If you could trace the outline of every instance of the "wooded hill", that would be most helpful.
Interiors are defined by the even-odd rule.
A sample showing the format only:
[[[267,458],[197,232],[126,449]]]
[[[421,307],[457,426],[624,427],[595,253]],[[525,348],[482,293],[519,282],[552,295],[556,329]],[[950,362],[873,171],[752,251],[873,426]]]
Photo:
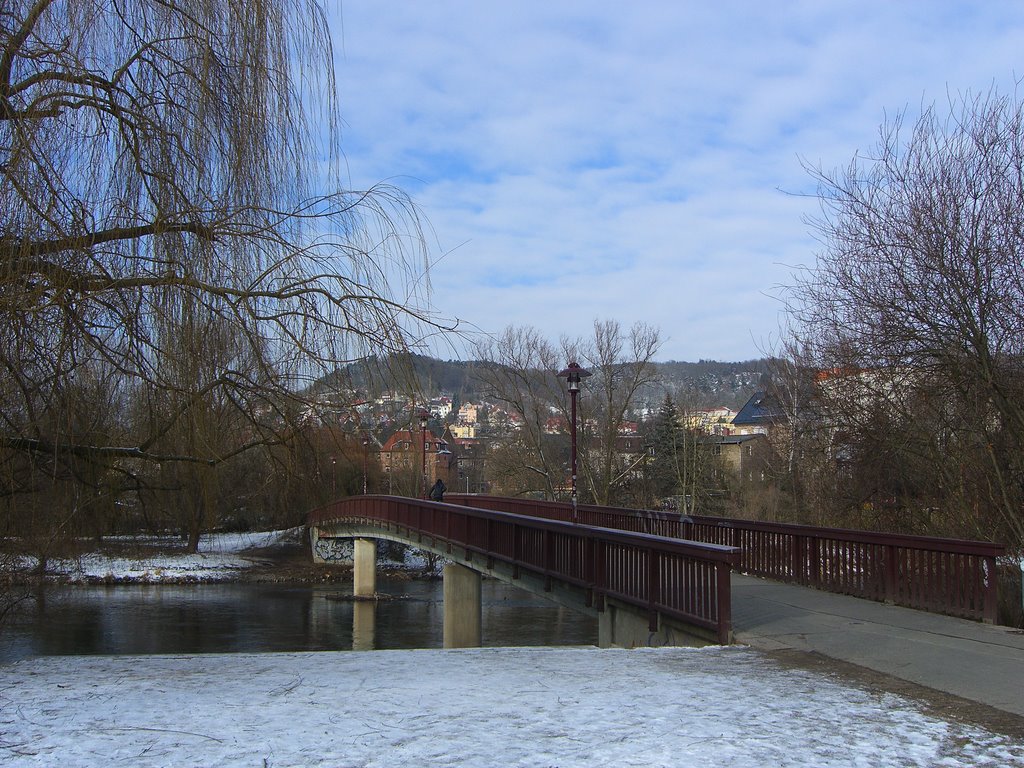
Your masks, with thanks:
[[[356,390],[371,398],[387,392],[416,392],[429,396],[444,394],[455,395],[462,403],[483,396],[480,382],[475,373],[483,363],[477,361],[441,360],[426,356],[411,354],[403,357],[375,358],[350,365],[317,382],[313,390]],[[652,364],[658,372],[656,383],[639,392],[638,402],[656,407],[668,393],[676,401],[692,408],[722,406],[738,409],[762,383],[770,365],[767,358],[736,362],[702,360],[695,362],[672,361]]]

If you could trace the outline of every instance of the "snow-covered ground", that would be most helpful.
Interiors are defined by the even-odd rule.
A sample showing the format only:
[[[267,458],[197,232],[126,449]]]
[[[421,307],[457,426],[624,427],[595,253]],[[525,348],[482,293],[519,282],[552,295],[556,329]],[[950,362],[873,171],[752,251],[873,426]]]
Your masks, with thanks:
[[[162,582],[198,582],[231,580],[256,563],[249,551],[291,541],[298,535],[299,529],[252,533],[208,534],[201,538],[198,554],[187,554],[180,539],[165,537],[142,537],[122,540],[126,549],[131,550],[131,555],[112,555],[100,552],[91,552],[74,559],[52,560],[48,565],[48,574],[61,577],[72,583],[79,583],[100,581],[157,583]],[[30,569],[35,563],[25,562],[22,567]],[[123,543],[116,539],[110,539],[113,544]]]
[[[181,538],[168,536],[108,537],[103,551],[88,552],[74,558],[48,560],[47,577],[73,584],[96,583],[192,583],[237,580],[248,570],[261,563],[259,551],[299,543],[303,535],[302,527],[287,530],[245,533],[215,533],[202,535],[198,553],[187,554]],[[352,545],[350,541],[325,539],[319,541],[323,546],[319,554],[329,562],[352,563]],[[379,562],[386,567],[422,570],[427,563],[410,549],[404,560],[398,563],[379,553]],[[32,572],[38,565],[34,558],[22,557],[16,565],[21,571]]]
[[[463,766],[467,768],[498,766],[733,766],[865,766],[1024,766],[1024,745],[1010,738],[928,715],[917,703],[891,694],[870,692],[818,674],[783,667],[751,649],[717,647],[694,650],[508,649],[397,651],[171,657],[53,657],[32,659],[0,668],[0,765],[25,766]]]

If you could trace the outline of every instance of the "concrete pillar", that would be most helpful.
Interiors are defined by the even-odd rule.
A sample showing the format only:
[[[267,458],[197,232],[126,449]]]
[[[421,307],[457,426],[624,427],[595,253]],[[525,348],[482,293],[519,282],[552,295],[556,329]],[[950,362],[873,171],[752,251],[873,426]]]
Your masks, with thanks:
[[[375,650],[375,619],[376,603],[372,601],[357,601],[352,603],[353,611],[352,651]]]
[[[309,526],[309,538],[312,557],[312,561],[316,564],[323,564],[326,562],[318,555],[319,528],[316,526]]]
[[[612,647],[626,648],[676,646],[681,647],[701,647],[715,643],[714,634],[708,630],[694,627],[687,627],[659,616],[658,629],[653,632],[650,628],[650,619],[646,610],[632,606],[621,604],[612,599],[607,599],[604,611],[599,614],[598,621],[599,636],[598,645],[603,648]]]
[[[358,597],[374,597],[376,590],[376,539],[360,539],[356,538],[354,542],[353,583],[353,596]]]
[[[598,616],[598,646],[601,648],[615,647],[617,638],[615,632],[617,608],[613,605],[606,602],[605,609]]]
[[[443,596],[444,608],[443,631],[443,647],[450,648],[479,647],[481,643],[482,610],[481,605],[481,576],[478,572],[457,564],[446,564],[443,570]]]

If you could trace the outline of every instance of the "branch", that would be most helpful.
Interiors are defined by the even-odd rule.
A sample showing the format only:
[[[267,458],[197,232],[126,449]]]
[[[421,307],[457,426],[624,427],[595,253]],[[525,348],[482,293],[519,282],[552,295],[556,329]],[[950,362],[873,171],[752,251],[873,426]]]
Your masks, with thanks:
[[[36,4],[27,15],[19,30],[12,37],[0,60],[0,95],[6,109],[10,88],[11,73],[14,60],[18,52],[30,35],[36,23],[46,10],[53,0],[37,0]]]
[[[12,263],[17,257],[28,258],[52,255],[68,251],[79,251],[88,250],[99,244],[118,241],[137,239],[158,234],[173,233],[190,233],[207,240],[216,242],[216,238],[212,227],[198,223],[175,223],[167,224],[156,222],[132,227],[117,227],[80,235],[32,242],[25,246],[7,239],[4,245],[5,254]],[[46,269],[42,267],[39,271],[45,273]]]
[[[215,466],[219,461],[215,459],[205,459],[193,456],[171,455],[148,452],[136,447],[124,447],[71,444],[57,444],[51,441],[20,437],[2,437],[0,441],[0,445],[17,450],[53,455],[68,453],[78,456],[93,457],[101,456],[140,459],[153,462],[186,462]]]

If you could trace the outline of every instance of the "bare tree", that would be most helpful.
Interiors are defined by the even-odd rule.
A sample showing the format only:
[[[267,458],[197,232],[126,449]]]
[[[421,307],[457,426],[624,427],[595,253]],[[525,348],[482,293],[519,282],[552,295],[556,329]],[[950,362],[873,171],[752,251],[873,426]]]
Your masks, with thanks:
[[[652,360],[662,345],[658,329],[638,322],[626,334],[617,320],[594,321],[594,340],[586,342],[562,340],[563,352],[566,359],[581,360],[593,375],[585,383],[586,396],[580,398],[580,411],[585,437],[583,441],[581,471],[594,502],[603,505],[616,503],[616,490],[635,468],[624,463],[623,454],[617,447],[617,439],[642,387],[653,382],[658,375]]]
[[[678,413],[685,426],[674,433],[675,441],[671,458],[679,495],[678,511],[687,515],[718,513],[722,511],[714,507],[715,498],[721,496],[726,477],[719,459],[707,443],[707,436],[691,417],[694,412],[693,399],[680,398]]]
[[[559,356],[555,347],[533,327],[508,327],[497,337],[485,339],[478,346],[477,355],[482,364],[475,370],[475,376],[482,384],[487,397],[500,405],[504,410],[517,416],[514,429],[495,437],[495,447],[488,453],[489,476],[499,489],[511,494],[540,493],[547,499],[553,499],[565,478],[563,440],[558,440],[549,427],[559,396],[558,381],[552,373],[558,370]]]
[[[304,382],[366,353],[400,352],[438,326],[425,311],[425,258],[419,214],[401,191],[385,185],[363,192],[343,188],[330,35],[319,0],[239,3],[229,0],[107,2],[99,0],[8,0],[0,11],[0,382],[0,455],[5,469],[0,487],[10,512],[35,492],[43,475],[81,478],[83,461],[120,476],[125,487],[137,486],[153,475],[144,465],[192,464],[210,467],[295,431],[293,404]],[[106,430],[69,430],[68,394],[98,370],[114,392],[153,413]],[[184,356],[205,357],[207,344],[186,329],[194,317],[202,328],[215,328],[222,354],[206,359],[202,377],[190,380],[168,374]],[[232,423],[210,422],[219,439],[176,440],[217,410]]]
[[[501,472],[500,484],[510,493],[542,492],[546,498],[554,498],[567,481],[567,439],[570,420],[568,395],[555,373],[569,361],[578,361],[591,371],[579,399],[579,466],[587,494],[595,503],[606,504],[619,500],[616,495],[640,470],[636,461],[626,462],[617,447],[619,432],[635,402],[636,393],[654,378],[653,357],[661,346],[658,331],[638,323],[626,335],[617,321],[596,321],[593,339],[585,340],[562,338],[557,348],[533,328],[508,328],[499,337],[483,342],[477,352],[483,363],[476,375],[486,385],[486,395],[520,418],[517,431],[503,439],[489,455],[490,472]]]
[[[792,309],[798,343],[819,370],[842,372],[844,381],[857,383],[858,407],[851,409],[861,428],[868,424],[860,417],[888,413],[890,443],[916,472],[928,472],[913,485],[939,490],[946,521],[985,536],[1006,537],[1019,548],[1024,548],[1024,372],[1024,112],[1017,101],[993,92],[952,101],[946,114],[930,107],[907,129],[901,117],[883,126],[876,151],[835,172],[811,169],[818,183],[823,214],[813,222],[825,245],[815,266],[803,272],[794,288]],[[925,493],[918,501],[923,507],[936,502]]]

